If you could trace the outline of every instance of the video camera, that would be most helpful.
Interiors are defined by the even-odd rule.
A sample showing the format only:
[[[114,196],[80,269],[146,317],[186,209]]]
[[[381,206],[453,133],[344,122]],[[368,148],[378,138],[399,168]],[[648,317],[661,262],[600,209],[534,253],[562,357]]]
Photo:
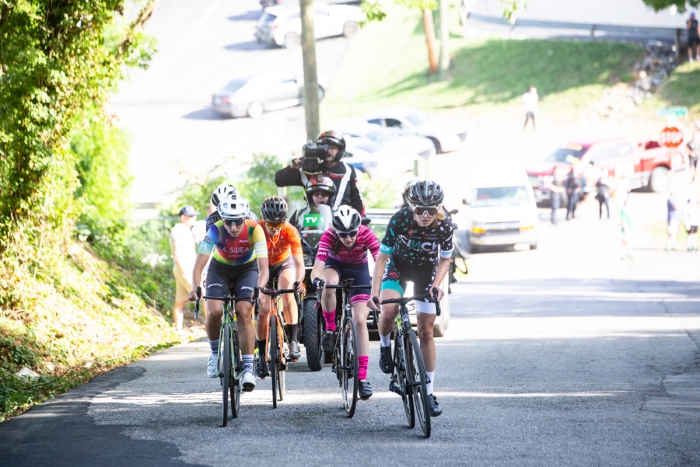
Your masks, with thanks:
[[[325,159],[329,152],[330,147],[326,144],[316,144],[310,141],[302,147],[302,169],[306,172],[319,172],[320,168],[319,166]]]

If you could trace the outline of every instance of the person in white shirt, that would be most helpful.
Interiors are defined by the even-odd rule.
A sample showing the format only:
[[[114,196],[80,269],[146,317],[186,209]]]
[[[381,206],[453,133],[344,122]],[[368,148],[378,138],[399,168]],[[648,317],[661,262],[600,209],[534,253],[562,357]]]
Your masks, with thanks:
[[[173,311],[173,319],[175,322],[177,330],[181,331],[183,327],[183,311],[188,298],[188,294],[192,288],[192,275],[196,256],[195,245],[195,240],[191,229],[196,221],[196,217],[199,213],[191,206],[184,206],[179,213],[179,223],[172,228],[170,234],[170,243],[173,259],[173,273],[176,283],[176,293]]]
[[[688,233],[687,242],[687,251],[698,251],[697,244],[697,234],[700,223],[700,207],[696,201],[692,198],[688,198],[683,214],[685,227]]]
[[[537,111],[538,99],[537,89],[533,86],[529,86],[528,91],[522,97],[522,102],[524,106],[526,114],[525,122],[523,126],[523,132],[527,126],[528,123],[531,119],[532,123],[533,133],[535,132],[535,115]]]

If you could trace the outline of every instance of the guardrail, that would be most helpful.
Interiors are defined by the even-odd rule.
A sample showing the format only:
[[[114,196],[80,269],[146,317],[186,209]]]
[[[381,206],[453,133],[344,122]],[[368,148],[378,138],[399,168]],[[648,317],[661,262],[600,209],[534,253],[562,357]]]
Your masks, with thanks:
[[[652,37],[655,38],[668,38],[675,42],[677,56],[681,43],[681,32],[685,30],[680,28],[658,27],[627,26],[604,24],[595,24],[533,20],[525,19],[520,19],[510,22],[503,18],[483,15],[471,12],[467,12],[467,19],[479,22],[501,25],[510,27],[512,32],[516,26],[525,27],[533,27],[559,29],[588,30],[592,41],[596,39],[596,32],[602,32],[616,34],[623,34]]]

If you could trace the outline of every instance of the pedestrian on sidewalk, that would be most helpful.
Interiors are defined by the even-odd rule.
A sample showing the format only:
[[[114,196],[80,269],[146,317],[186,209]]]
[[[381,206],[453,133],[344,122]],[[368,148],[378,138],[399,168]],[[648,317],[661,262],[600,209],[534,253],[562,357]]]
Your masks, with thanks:
[[[630,241],[632,226],[628,208],[628,199],[624,199],[620,210],[621,226],[622,237],[621,250],[621,259],[633,259],[631,252]]]
[[[622,173],[619,177],[616,184],[615,189],[614,195],[617,201],[617,202],[621,203],[628,198],[631,191],[631,184],[625,173]]]
[[[610,188],[602,176],[596,181],[596,187],[597,193],[595,197],[599,204],[599,219],[602,219],[602,213],[603,205],[605,205],[607,215],[607,219],[610,219],[610,209],[609,205],[610,193]]]
[[[694,133],[693,139],[687,143],[688,158],[689,162],[689,166],[692,178],[691,179],[691,183],[695,180],[697,171],[698,159],[699,159],[698,150],[700,143],[697,139],[697,134],[699,133]]]
[[[580,191],[579,191],[581,184],[574,172],[574,168],[573,165],[570,169],[568,174],[564,183],[567,195],[567,209],[566,220],[574,219],[576,207],[579,200]]]
[[[535,86],[530,86],[527,92],[523,94],[522,98],[522,102],[525,110],[525,121],[523,127],[523,133],[527,125],[530,120],[532,123],[533,135],[536,129],[535,122],[535,116],[537,112],[538,102],[538,95]]]
[[[192,289],[193,272],[196,255],[195,246],[195,240],[191,228],[195,224],[198,213],[193,207],[188,205],[183,207],[179,213],[179,222],[171,229],[170,236],[170,243],[173,260],[173,273],[176,284],[176,290],[175,301],[173,309],[173,320],[178,331],[182,331],[183,325],[183,314],[189,293]]]
[[[669,197],[667,200],[667,233],[668,235],[666,249],[668,251],[676,249],[676,239],[681,221],[681,217],[680,202],[675,195],[675,190],[670,190]]]
[[[693,51],[696,51],[695,58],[696,60],[700,60],[700,26],[694,12],[691,12],[689,18],[686,23],[687,35],[688,62],[693,63]]]
[[[688,198],[684,211],[684,223],[688,235],[686,243],[687,247],[687,251],[698,251],[697,246],[697,234],[700,223],[700,205],[692,198]]]
[[[551,179],[544,181],[544,185],[550,192],[551,222],[553,225],[557,225],[557,211],[560,207],[561,203],[561,195],[565,190],[563,186],[564,182],[560,168],[556,167],[552,176]]]

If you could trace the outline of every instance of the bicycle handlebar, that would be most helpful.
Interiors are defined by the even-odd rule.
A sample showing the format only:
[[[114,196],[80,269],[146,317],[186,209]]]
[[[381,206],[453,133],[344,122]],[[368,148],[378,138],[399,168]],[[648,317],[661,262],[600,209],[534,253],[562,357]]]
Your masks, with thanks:
[[[196,291],[197,297],[195,304],[194,319],[197,320],[199,315],[199,304],[201,299],[211,300],[228,301],[238,302],[239,301],[251,301],[253,297],[236,297],[229,294],[229,295],[221,297],[202,295],[202,291],[200,286],[198,286]]]
[[[428,298],[430,302],[435,303],[436,309],[436,316],[441,316],[441,311],[440,304],[437,298],[438,292],[437,288],[433,287],[429,293],[420,294],[412,297],[402,297],[394,299],[388,299],[380,302],[377,297],[373,297],[373,301],[377,306],[385,304],[397,304],[404,305],[412,301]],[[373,310],[373,321],[376,326],[378,318],[376,310]]]

